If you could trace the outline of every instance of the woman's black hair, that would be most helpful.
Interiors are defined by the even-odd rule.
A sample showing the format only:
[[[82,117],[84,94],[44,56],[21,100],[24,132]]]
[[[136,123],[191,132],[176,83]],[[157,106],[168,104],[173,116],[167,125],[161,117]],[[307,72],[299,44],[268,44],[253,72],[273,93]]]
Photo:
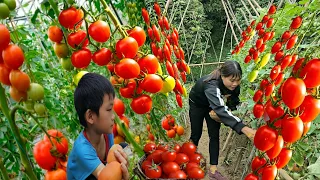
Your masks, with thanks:
[[[240,78],[241,80],[242,74],[242,70],[240,64],[236,61],[230,60],[226,60],[221,67],[213,71],[207,79],[205,80],[206,82],[211,80],[214,79],[218,79],[221,77],[219,76],[227,77],[232,76],[232,78]]]
[[[79,117],[80,123],[82,126],[87,127],[85,116],[86,111],[89,109],[91,110],[99,116],[99,110],[103,103],[103,99],[105,95],[108,95],[110,99],[112,99],[111,97],[115,98],[115,92],[113,87],[109,80],[104,77],[104,76],[94,73],[86,73],[80,80],[76,89],[74,93],[74,102],[75,108]]]

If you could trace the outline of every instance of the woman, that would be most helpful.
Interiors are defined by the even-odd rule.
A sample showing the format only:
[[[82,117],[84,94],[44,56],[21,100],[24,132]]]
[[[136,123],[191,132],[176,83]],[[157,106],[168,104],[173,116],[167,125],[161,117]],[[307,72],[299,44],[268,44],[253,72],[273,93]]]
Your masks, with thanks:
[[[209,145],[210,161],[210,168],[209,175],[210,179],[226,179],[217,171],[217,167],[219,154],[219,138],[220,122],[230,127],[239,134],[245,134],[252,140],[256,131],[244,125],[239,118],[232,114],[231,111],[236,109],[239,103],[240,85],[242,74],[241,68],[238,62],[234,61],[226,61],[222,66],[222,67],[203,77],[198,80],[191,90],[189,97],[189,104],[190,108],[189,113],[191,125],[191,135],[190,139],[197,147],[202,134],[203,120],[205,117],[210,141]],[[226,99],[226,104],[224,103],[224,99]]]

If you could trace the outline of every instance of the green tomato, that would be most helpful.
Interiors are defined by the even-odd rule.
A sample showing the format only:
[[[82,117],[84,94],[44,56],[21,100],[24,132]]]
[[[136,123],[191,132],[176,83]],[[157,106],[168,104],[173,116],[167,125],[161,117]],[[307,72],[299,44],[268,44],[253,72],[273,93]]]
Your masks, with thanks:
[[[5,3],[0,3],[0,19],[7,19],[5,18],[9,17],[10,11],[8,7]]]
[[[32,100],[28,100],[24,102],[24,107],[29,111],[34,111],[34,102]]]
[[[41,103],[35,103],[34,108],[35,112],[39,115],[41,116],[45,115],[46,109],[45,105]]]
[[[61,58],[60,61],[61,66],[62,64],[63,69],[67,70],[68,71],[72,70],[74,67],[72,64],[71,59],[69,58]]]
[[[15,9],[16,7],[16,1],[14,0],[4,0],[4,2],[8,7],[10,11],[11,9],[11,11]]]
[[[42,86],[39,84],[35,83],[31,83],[30,86],[30,87],[27,93],[29,99],[30,99],[34,101],[38,101],[43,99],[44,97],[44,90],[43,86]]]

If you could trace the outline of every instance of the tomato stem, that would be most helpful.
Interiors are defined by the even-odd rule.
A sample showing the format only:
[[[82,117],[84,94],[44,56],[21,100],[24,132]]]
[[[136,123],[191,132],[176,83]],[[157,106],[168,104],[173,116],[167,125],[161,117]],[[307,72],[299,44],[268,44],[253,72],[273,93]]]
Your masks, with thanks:
[[[150,120],[155,124],[157,129],[159,130],[159,134],[163,137],[164,141],[167,142],[169,141],[167,137],[164,133],[162,128],[160,124],[160,121],[158,121],[155,115],[154,110],[158,108],[154,107],[152,108],[154,109],[152,109],[150,114],[152,119]],[[166,116],[159,108],[158,110],[165,116]]]
[[[87,34],[87,38],[90,44],[94,46],[96,49],[97,50],[100,48],[92,42],[90,36],[89,37],[88,27],[88,23],[86,19],[85,21],[86,30]],[[85,40],[85,38],[81,43],[80,47],[81,47]]]
[[[120,128],[124,134],[126,138],[126,139],[129,143],[133,145],[134,150],[136,151],[140,158],[141,157],[145,154],[144,153],[143,148],[137,143],[131,135],[128,130],[124,124],[119,118],[117,115],[115,118],[115,122]]]
[[[124,37],[123,38],[127,36],[126,32],[122,29],[122,26],[117,18],[112,12],[110,8],[107,4],[105,0],[100,0],[100,1],[105,9],[105,11],[109,17],[110,17],[116,28],[120,28],[119,29],[120,34]]]
[[[16,142],[17,142],[20,156],[21,158],[22,163],[25,169],[25,172],[30,179],[37,179],[37,177],[34,171],[33,165],[31,164],[31,160],[29,159],[28,154],[26,148],[26,144],[22,137],[16,124],[10,113],[10,110],[8,106],[7,99],[5,94],[5,90],[0,83],[0,105],[2,109],[3,114],[5,115],[9,122],[9,125],[14,137]]]

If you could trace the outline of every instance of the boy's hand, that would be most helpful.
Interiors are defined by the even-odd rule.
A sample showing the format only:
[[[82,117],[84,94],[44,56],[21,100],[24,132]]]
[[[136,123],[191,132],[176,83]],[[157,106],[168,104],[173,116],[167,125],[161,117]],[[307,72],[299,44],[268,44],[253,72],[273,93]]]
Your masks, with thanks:
[[[117,150],[114,152],[116,157],[118,161],[119,163],[120,161],[123,178],[125,180],[129,180],[129,176],[128,167],[129,163],[128,162],[126,153],[121,149],[119,150]]]
[[[244,127],[243,127],[241,131],[252,141],[254,140],[254,135],[255,137],[256,130],[250,128],[246,126]]]
[[[216,111],[211,110],[209,113],[210,117],[214,120],[219,123],[223,123],[222,122],[215,112]]]

